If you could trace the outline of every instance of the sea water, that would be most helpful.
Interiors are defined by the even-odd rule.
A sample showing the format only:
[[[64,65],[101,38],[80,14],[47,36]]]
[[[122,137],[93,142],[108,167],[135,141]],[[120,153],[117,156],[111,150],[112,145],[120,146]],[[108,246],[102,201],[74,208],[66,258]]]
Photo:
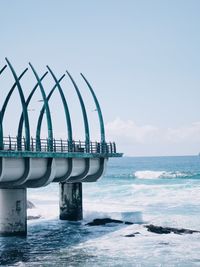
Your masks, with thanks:
[[[59,192],[57,184],[52,184],[44,188],[28,190],[28,199],[34,203],[37,208],[28,210],[28,215],[36,216],[41,215],[40,219],[28,221],[28,234],[27,238],[11,237],[0,237],[0,266],[7,266],[96,266],[148,266],[200,266],[200,233],[178,235],[173,233],[169,234],[158,234],[146,231],[145,224],[153,224],[157,226],[183,228],[195,230],[200,230],[200,156],[186,156],[184,157],[169,157],[123,158],[109,160],[106,175],[98,182],[83,185],[84,220],[79,222],[58,221],[59,211]],[[96,218],[109,218],[107,217],[135,223],[133,225],[117,224],[109,224],[102,226],[87,226],[86,224]],[[126,236],[134,234],[133,238]]]

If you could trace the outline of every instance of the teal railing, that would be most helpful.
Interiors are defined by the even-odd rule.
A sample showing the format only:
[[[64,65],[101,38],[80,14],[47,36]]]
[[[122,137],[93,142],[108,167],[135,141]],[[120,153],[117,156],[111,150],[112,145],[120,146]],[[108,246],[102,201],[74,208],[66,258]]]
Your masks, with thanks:
[[[30,147],[29,151],[34,152],[46,152],[75,153],[77,152],[82,153],[98,153],[103,154],[101,153],[112,154],[117,153],[116,150],[116,144],[113,142],[89,142],[89,146],[88,147],[88,142],[82,141],[72,141],[60,139],[53,139],[53,143],[50,147],[48,138],[39,140],[40,143],[39,146],[35,138],[30,138]],[[12,137],[8,136],[10,137],[4,137],[3,139],[3,143],[4,147],[3,151],[27,151],[26,148],[26,143],[27,143],[25,138],[20,139],[21,147],[17,146],[19,142],[18,137]]]

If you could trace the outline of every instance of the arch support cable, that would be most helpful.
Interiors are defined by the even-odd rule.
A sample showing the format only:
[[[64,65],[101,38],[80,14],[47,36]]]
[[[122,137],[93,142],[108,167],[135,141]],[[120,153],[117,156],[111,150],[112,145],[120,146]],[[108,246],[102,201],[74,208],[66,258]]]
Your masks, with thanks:
[[[59,82],[58,81],[55,75],[52,70],[51,70],[49,66],[47,66],[47,67],[55,82],[59,91],[62,101],[65,113],[67,127],[68,135],[68,140],[71,145],[73,139],[72,134],[72,128],[70,114],[67,102],[64,94]]]
[[[2,113],[0,110],[0,150],[3,150],[4,145],[3,142],[3,126],[2,117]],[[7,65],[5,65],[0,71],[0,76],[2,74],[5,69],[6,69]]]
[[[37,73],[31,63],[29,63],[30,66],[34,74],[39,86],[44,103],[44,107],[45,107],[47,123],[48,131],[48,150],[51,151],[53,150],[53,134],[52,123],[50,111],[48,103],[46,96],[46,94],[42,84]],[[37,132],[36,135],[36,142],[38,141],[37,138]]]
[[[83,78],[87,85],[93,97],[96,107],[98,114],[100,126],[101,136],[101,142],[104,143],[105,143],[105,130],[103,117],[102,112],[100,107],[99,102],[95,94],[93,89],[88,81],[82,73],[81,74],[82,78]]]
[[[24,120],[25,122],[25,150],[29,151],[30,149],[30,131],[29,122],[28,113],[25,101],[25,99],[21,85],[15,71],[13,67],[7,58],[6,57],[6,61],[13,75],[14,79],[15,79],[19,94],[22,106]]]
[[[82,111],[84,123],[85,133],[86,150],[86,152],[89,152],[90,146],[90,138],[89,127],[87,115],[84,103],[80,92],[79,89],[74,80],[68,71],[66,71],[75,89],[78,96]]]
[[[21,148],[22,133],[23,127],[23,122],[24,122],[23,118],[23,114],[22,112],[20,119],[18,127],[18,132],[17,147],[19,151]],[[36,90],[39,85],[38,81],[37,83],[32,90],[28,97],[26,101],[26,106],[28,110],[28,106]],[[43,80],[48,73],[49,72],[45,72],[45,73],[40,79],[40,83]]]
[[[15,82],[8,93],[2,107],[1,111],[1,115],[2,131],[0,133],[0,139],[2,142],[3,144],[3,121],[5,113],[7,106],[12,94],[15,89],[17,85],[17,83]],[[18,78],[19,82],[21,79],[28,70],[28,68],[26,68],[21,74]],[[22,112],[22,117],[23,115],[23,110]]]
[[[5,65],[0,71],[0,76],[2,72],[6,69],[7,65]]]
[[[40,150],[41,148],[40,140],[41,130],[42,122],[45,110],[45,106],[44,104],[40,112],[40,114],[38,120],[36,134],[36,150]],[[47,97],[47,100],[48,102],[51,97],[53,93],[57,86],[57,84],[55,84],[53,88],[51,90]],[[64,74],[57,82],[60,83],[61,81],[65,76]]]
[[[17,85],[17,82],[15,82],[8,93],[2,107],[1,111],[2,115],[2,120],[4,117],[5,111],[6,109],[11,96],[14,90]],[[28,70],[28,68],[26,68],[17,79],[18,79],[19,82],[21,79]]]

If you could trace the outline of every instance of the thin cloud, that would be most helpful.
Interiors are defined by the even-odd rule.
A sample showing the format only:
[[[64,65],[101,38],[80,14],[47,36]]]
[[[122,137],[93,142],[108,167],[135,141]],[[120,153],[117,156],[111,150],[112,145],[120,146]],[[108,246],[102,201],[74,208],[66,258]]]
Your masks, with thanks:
[[[195,122],[190,125],[174,128],[160,128],[154,125],[139,125],[132,120],[124,120],[117,118],[114,120],[106,124],[106,129],[107,139],[116,141],[121,150],[130,155],[135,154],[140,155],[142,151],[143,155],[171,155],[192,154],[196,154],[200,149],[200,122]],[[129,147],[132,147],[134,153],[132,153]]]
[[[111,139],[115,137],[119,137],[126,138],[132,141],[133,142],[140,143],[144,143],[151,138],[157,134],[158,130],[158,128],[151,125],[147,125],[141,126],[137,125],[134,121],[130,120],[124,121],[120,118],[116,118],[115,120],[106,124],[106,130],[107,136]]]

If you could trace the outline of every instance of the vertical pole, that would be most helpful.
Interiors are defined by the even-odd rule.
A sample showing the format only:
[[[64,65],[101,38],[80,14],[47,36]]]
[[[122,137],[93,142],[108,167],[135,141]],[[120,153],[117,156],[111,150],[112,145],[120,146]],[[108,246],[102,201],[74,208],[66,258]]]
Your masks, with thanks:
[[[53,151],[56,152],[56,141],[54,137],[53,141],[53,145],[54,147]]]
[[[75,221],[82,220],[83,216],[82,201],[82,183],[69,183],[63,182],[65,183],[60,183],[59,188],[60,186],[60,219],[62,220],[66,220]]]
[[[0,191],[0,235],[3,236],[16,236],[18,235],[22,236],[26,236],[27,232],[27,206],[26,189],[24,188],[9,189],[5,188],[1,188]]]
[[[31,143],[32,153],[34,150],[34,142],[32,136],[31,138]]]
[[[11,150],[12,149],[11,144],[11,138],[9,134],[9,150]]]

